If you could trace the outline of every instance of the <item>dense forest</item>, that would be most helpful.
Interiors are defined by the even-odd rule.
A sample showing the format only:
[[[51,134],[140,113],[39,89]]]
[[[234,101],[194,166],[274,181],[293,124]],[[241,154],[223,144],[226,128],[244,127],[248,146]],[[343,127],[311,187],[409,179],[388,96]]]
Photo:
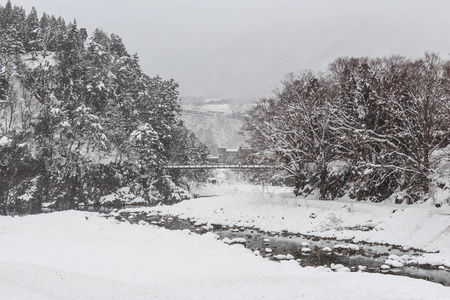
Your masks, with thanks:
[[[276,163],[288,172],[295,181],[297,194],[309,194],[318,190],[321,199],[332,199],[345,196],[360,200],[382,201],[388,199],[410,203],[434,197],[439,191],[450,189],[450,63],[433,54],[426,54],[421,58],[413,60],[397,56],[382,58],[337,58],[324,73],[305,72],[287,77],[283,84],[283,88],[276,92],[274,98],[262,99],[249,113],[244,126],[250,145],[257,152],[254,161]]]
[[[209,151],[181,122],[177,82],[145,75],[140,66],[138,54],[129,54],[120,37],[97,29],[90,34],[75,21],[67,24],[63,18],[38,13],[34,8],[28,13],[22,8],[8,3],[0,10],[0,213],[37,213],[45,209],[66,209],[90,206],[154,203],[160,201],[173,201],[182,197],[183,178],[204,179],[205,173],[174,172],[171,179],[164,175],[161,166],[168,163],[197,163],[206,161]],[[422,58],[413,59],[397,56],[382,58],[338,58],[322,73],[307,71],[297,75],[289,74],[273,98],[261,99],[245,118],[243,130],[255,154],[242,160],[281,166],[285,173],[276,174],[277,182],[294,182],[296,195],[306,195],[318,192],[321,199],[333,199],[346,196],[360,200],[383,201],[387,199],[410,203],[434,197],[438,190],[450,190],[450,63],[434,54],[425,54]],[[279,179],[287,173],[289,178]]]
[[[124,203],[147,204],[158,201],[177,199],[176,186],[162,172],[161,165],[169,162],[176,163],[200,162],[205,160],[208,153],[205,146],[198,142],[195,136],[185,128],[179,118],[178,85],[174,80],[164,80],[159,77],[148,77],[140,68],[138,55],[129,55],[120,37],[97,29],[88,38],[86,30],[78,28],[76,21],[68,24],[61,18],[44,14],[40,17],[34,8],[27,14],[25,10],[8,2],[4,7],[0,7],[0,213],[37,213],[44,209],[68,209],[82,206],[117,205]],[[173,181],[181,181],[176,175]]]

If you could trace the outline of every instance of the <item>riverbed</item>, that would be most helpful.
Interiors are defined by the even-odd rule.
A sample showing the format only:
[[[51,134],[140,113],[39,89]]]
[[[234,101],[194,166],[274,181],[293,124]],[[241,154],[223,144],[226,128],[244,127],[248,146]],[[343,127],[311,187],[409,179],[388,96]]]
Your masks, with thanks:
[[[213,233],[226,244],[240,244],[254,253],[274,261],[295,260],[303,267],[308,266],[319,268],[325,268],[335,272],[366,272],[406,276],[439,283],[445,286],[450,286],[450,269],[445,266],[413,263],[425,252],[418,249],[406,248],[397,245],[373,243],[355,243],[350,240],[341,240],[334,238],[325,238],[312,235],[297,234],[286,231],[277,231],[267,232],[257,228],[239,227],[235,226],[231,227],[218,224],[208,224],[187,219],[181,219],[176,216],[146,213],[148,212],[115,211],[105,216],[121,221],[144,225],[149,224],[172,230],[187,230],[200,234]]]

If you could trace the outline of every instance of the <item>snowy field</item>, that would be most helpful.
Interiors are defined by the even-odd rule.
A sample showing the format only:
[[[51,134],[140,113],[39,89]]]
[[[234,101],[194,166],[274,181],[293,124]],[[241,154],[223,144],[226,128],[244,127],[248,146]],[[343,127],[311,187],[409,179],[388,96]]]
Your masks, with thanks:
[[[199,235],[186,231],[171,231],[151,225],[136,225],[105,218],[95,213],[70,211],[22,217],[0,217],[0,299],[234,299],[450,299],[450,287],[407,277],[364,273],[341,273],[308,267],[302,268],[294,261],[274,262],[255,255],[240,245],[227,245],[212,234]],[[425,205],[412,207],[348,202],[324,202],[287,197],[289,190],[264,191],[259,187],[233,183],[209,187],[206,193],[223,193],[228,195],[186,201],[173,206],[160,206],[153,209],[158,212],[193,218],[211,223],[252,225],[269,230],[288,230],[294,232],[313,232],[323,235],[354,235],[354,239],[387,241],[408,246],[441,251],[425,259],[448,263],[449,255],[449,218],[446,209],[437,210]],[[344,227],[369,223],[379,230],[363,231],[338,230]],[[335,215],[334,223],[326,223],[331,213]]]

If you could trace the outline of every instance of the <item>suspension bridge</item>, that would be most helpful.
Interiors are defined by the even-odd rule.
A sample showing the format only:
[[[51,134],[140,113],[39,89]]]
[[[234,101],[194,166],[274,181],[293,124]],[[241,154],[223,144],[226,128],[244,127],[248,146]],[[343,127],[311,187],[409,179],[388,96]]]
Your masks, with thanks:
[[[172,164],[174,165],[166,165],[162,166],[162,169],[167,170],[182,170],[189,169],[193,170],[218,169],[235,169],[235,170],[239,169],[243,170],[268,169],[277,169],[278,167],[274,165],[249,164],[230,164],[220,163],[218,164],[208,164],[178,165]]]

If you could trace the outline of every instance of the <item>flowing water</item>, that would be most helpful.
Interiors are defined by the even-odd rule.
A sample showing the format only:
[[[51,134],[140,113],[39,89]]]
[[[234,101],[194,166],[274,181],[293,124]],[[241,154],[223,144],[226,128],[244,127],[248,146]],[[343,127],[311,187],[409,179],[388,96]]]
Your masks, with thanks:
[[[225,243],[240,243],[247,248],[268,259],[276,260],[293,259],[298,261],[301,266],[327,267],[337,271],[349,271],[354,272],[358,271],[399,275],[422,279],[450,286],[450,269],[443,266],[417,265],[406,265],[402,267],[386,267],[385,261],[392,255],[414,258],[425,253],[416,249],[404,249],[397,246],[366,243],[355,244],[350,241],[341,241],[285,232],[264,232],[256,229],[242,228],[231,228],[218,225],[209,226],[196,223],[170,216],[150,215],[139,213],[121,212],[120,215],[114,214],[107,217],[113,216],[119,220],[134,223],[147,223],[173,230],[188,230],[201,234],[208,232],[216,233]]]

